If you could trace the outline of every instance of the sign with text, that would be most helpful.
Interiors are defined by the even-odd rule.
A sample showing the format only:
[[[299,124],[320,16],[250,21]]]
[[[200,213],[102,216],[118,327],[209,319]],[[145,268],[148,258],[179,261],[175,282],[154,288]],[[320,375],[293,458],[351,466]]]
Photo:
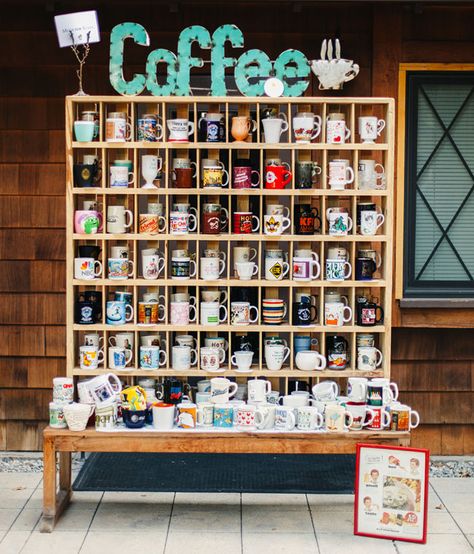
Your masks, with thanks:
[[[55,24],[60,48],[77,45],[86,44],[90,44],[100,42],[99,25],[96,11],[89,11],[79,12],[55,16]]]
[[[226,43],[235,48],[244,48],[244,39],[241,30],[233,24],[226,24],[219,27],[211,34],[205,27],[196,25],[185,28],[180,34],[176,54],[169,50],[160,48],[151,51],[147,57],[143,73],[137,73],[129,80],[125,79],[123,70],[125,41],[129,39],[141,46],[150,46],[150,40],[146,29],[138,23],[127,22],[117,25],[112,29],[110,41],[110,58],[109,71],[111,84],[118,93],[125,95],[138,95],[146,89],[151,95],[158,96],[191,96],[190,77],[192,68],[204,67],[203,58],[191,56],[193,43],[206,50],[210,50],[211,74],[211,96],[226,96],[225,72],[227,67],[233,69],[236,85],[243,96],[263,96],[265,92],[265,84],[268,79],[274,77],[283,83],[283,96],[293,97],[302,95],[309,85],[310,63],[302,52],[292,49],[284,50],[273,63],[266,53],[258,49],[252,49],[243,53],[238,59],[226,56],[225,47]],[[166,77],[158,83],[157,67],[160,63],[166,65]]]

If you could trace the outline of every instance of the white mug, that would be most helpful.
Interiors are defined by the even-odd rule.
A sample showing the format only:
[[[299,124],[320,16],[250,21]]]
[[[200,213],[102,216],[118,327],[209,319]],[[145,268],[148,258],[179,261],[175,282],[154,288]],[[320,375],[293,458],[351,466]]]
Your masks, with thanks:
[[[186,119],[180,118],[175,119],[168,119],[167,124],[169,131],[169,136],[168,140],[171,142],[189,142],[189,135],[193,134],[194,130],[194,123]]]
[[[288,273],[290,268],[288,263],[281,258],[265,257],[265,280],[282,280]]]
[[[313,406],[301,406],[296,409],[297,417],[297,428],[300,430],[314,430],[319,429],[323,426],[324,420],[323,415],[319,412],[317,408]]]
[[[280,371],[284,363],[290,355],[290,348],[281,344],[265,344],[265,362],[268,370],[273,371]]]
[[[143,278],[147,280],[153,280],[158,279],[159,275],[164,268],[165,264],[165,259],[160,257],[157,254],[145,255],[142,250],[142,268]]]
[[[257,322],[259,315],[259,311],[257,307],[252,305],[248,302],[240,301],[231,302],[231,308],[230,321],[231,325],[249,325]],[[254,310],[254,318],[251,317],[251,311]]]
[[[325,412],[325,422],[326,430],[330,432],[342,432],[348,429],[352,426],[353,422],[353,416],[344,406],[337,404],[330,404],[326,405]]]
[[[363,116],[358,118],[358,129],[360,137],[363,143],[374,143],[378,136],[380,136],[386,124],[385,121],[374,116]]]
[[[103,363],[103,351],[96,346],[88,345],[84,345],[79,347],[79,365],[81,369],[86,370],[96,370],[99,364]]]
[[[321,131],[321,117],[312,113],[306,112],[299,112],[293,119],[293,130],[295,137],[295,142],[302,144],[308,144],[317,137],[318,137]]]
[[[122,206],[108,206],[107,211],[107,233],[116,234],[121,234],[126,233],[127,229],[131,227],[133,223],[133,213],[129,210]]]
[[[200,369],[207,372],[212,372],[214,373],[222,371],[220,367],[225,359],[225,353],[224,349],[220,348],[212,347],[200,347]]]
[[[354,179],[354,172],[350,164],[349,160],[345,159],[334,159],[329,162],[329,184],[331,189],[339,190],[343,190],[346,185],[353,183]]]
[[[248,400],[251,401],[262,402],[266,400],[266,395],[272,390],[272,386],[270,381],[265,380],[261,379],[251,379],[247,381],[248,393]]]
[[[228,314],[226,306],[215,301],[211,302],[201,302],[200,305],[201,325],[207,326],[216,325],[216,326],[227,321]],[[220,315],[222,309],[222,318]]]
[[[172,346],[172,362],[171,362],[173,370],[190,370],[191,366],[195,365],[197,362],[197,352],[189,346],[183,345]]]
[[[253,276],[257,275],[259,269],[257,265],[253,262],[237,262],[235,264],[237,272],[239,279],[244,280],[251,280]]]
[[[308,371],[321,370],[326,368],[327,362],[326,358],[317,351],[309,350],[300,350],[295,357],[295,364],[298,369],[302,371]]]
[[[326,213],[328,222],[328,231],[329,235],[334,236],[347,236],[353,225],[353,221],[349,216],[347,212],[337,211],[332,208],[328,208]]]
[[[249,351],[236,351],[231,358],[231,364],[237,367],[236,372],[245,373],[251,372],[253,370],[251,369],[254,353],[255,352]]]
[[[276,214],[274,215],[264,215],[264,234],[272,236],[278,236],[283,234],[291,225],[290,219],[280,214]]]
[[[350,377],[348,380],[348,396],[351,401],[356,402],[366,402],[367,398],[367,390],[368,378]]]
[[[133,183],[134,177],[134,173],[129,171],[127,166],[120,166],[110,165],[110,187],[121,187],[126,188]]]
[[[342,113],[331,113],[327,115],[326,128],[326,142],[330,144],[344,144],[349,138],[351,133],[345,122],[345,115]]]
[[[92,258],[88,258],[85,257],[81,258],[74,258],[74,278],[82,280],[90,280],[94,279],[102,274],[102,266],[101,262]]]
[[[108,343],[111,346],[115,346],[124,348],[129,350],[133,352],[134,340],[134,332],[121,332],[114,335],[109,336]]]
[[[342,302],[325,302],[325,325],[330,326],[341,326],[345,323],[349,323],[352,319],[352,311],[351,307],[346,305]]]
[[[373,378],[369,383],[380,385],[383,387],[383,391],[382,398],[385,405],[398,400],[399,392],[398,385],[394,382],[390,382],[389,378]]]
[[[155,155],[141,155],[141,173],[146,183],[141,188],[148,189],[153,189],[157,188],[153,183],[162,167],[162,159]]]
[[[200,257],[200,276],[202,280],[211,281],[218,280],[225,270],[226,269],[226,265],[223,259],[219,258],[212,258]]]
[[[173,325],[189,325],[189,323],[194,323],[196,320],[196,307],[188,301],[175,302],[171,301],[170,304],[170,323]]]
[[[377,368],[381,366],[383,361],[383,355],[381,351],[375,347],[357,347],[357,370],[366,371],[373,371]]]
[[[108,365],[110,369],[123,370],[131,363],[132,359],[132,351],[123,347],[117,346],[111,346],[108,350]]]
[[[238,389],[237,383],[233,382],[226,378],[222,377],[214,378],[210,379],[211,389],[211,396],[210,401],[215,404],[223,404],[228,403],[231,398],[234,397]]]
[[[376,234],[378,229],[382,226],[385,220],[384,215],[374,210],[363,210],[360,214],[360,230],[362,235],[367,235],[372,236]]]
[[[310,281],[319,278],[321,268],[319,262],[312,258],[308,257],[298,257],[294,256],[293,259],[293,280],[298,281]]]
[[[277,405],[275,409],[275,428],[278,429],[287,431],[291,430],[295,427],[296,423],[296,419],[294,411],[294,408],[287,406],[283,406]]]
[[[327,380],[318,383],[312,387],[312,393],[315,400],[323,402],[334,401],[339,394],[339,388],[336,382]]]
[[[100,407],[105,404],[107,405],[112,401],[117,399],[122,389],[121,383],[118,377],[112,373],[99,375],[89,380],[82,382],[82,387],[87,390],[87,394],[93,399],[97,407]]]
[[[379,190],[385,188],[385,173],[383,165],[372,159],[359,159],[358,166],[358,188],[361,190]],[[381,171],[376,171],[378,167]]]
[[[264,135],[265,143],[273,143],[271,144],[279,143],[281,135],[288,130],[288,123],[284,119],[276,118],[264,118],[262,122],[264,130]]]

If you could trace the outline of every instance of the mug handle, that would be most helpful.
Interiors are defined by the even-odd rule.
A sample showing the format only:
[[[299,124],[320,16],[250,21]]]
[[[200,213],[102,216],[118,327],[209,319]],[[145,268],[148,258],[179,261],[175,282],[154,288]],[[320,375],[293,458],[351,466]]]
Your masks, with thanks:
[[[320,275],[321,267],[318,261],[314,260],[312,260],[311,265],[312,268],[316,268],[316,273],[312,272],[311,277],[313,279],[318,279]]]
[[[313,140],[318,137],[321,131],[322,125],[322,120],[320,116],[316,114],[314,124],[314,128],[311,136],[311,140]]]
[[[231,365],[238,366],[236,359],[236,356],[234,355],[232,355],[231,360]]]
[[[159,257],[158,260],[158,275],[162,272],[165,266],[165,258],[163,257]],[[160,297],[163,296],[164,299],[164,296],[162,295],[160,295]]]
[[[345,429],[349,429],[353,424],[353,415],[349,412],[346,409],[344,416],[345,414],[344,427]],[[347,423],[347,419],[348,417],[349,421]]]
[[[327,365],[327,361],[326,357],[321,354],[318,353],[317,355],[317,359],[320,360],[321,363],[314,368],[317,370],[321,370],[325,369]]]
[[[370,426],[375,418],[375,414],[376,415],[374,411],[370,409],[367,409],[366,412],[366,418],[363,424],[364,428],[366,426]],[[368,421],[367,419],[367,414],[369,417]]]
[[[127,366],[131,363],[133,355],[132,350],[128,349],[125,349],[125,366]]]
[[[287,131],[289,127],[288,123],[285,118],[282,123],[280,133],[280,135]]]
[[[260,228],[260,222],[258,217],[254,215],[252,215],[252,220],[254,220],[255,218],[256,224],[256,228],[253,228],[252,226],[252,232],[257,232]]]
[[[222,309],[224,313],[224,317],[221,319],[219,316],[219,322],[222,323],[226,321],[227,321],[228,315],[227,309],[225,305],[221,304],[220,303],[219,310],[221,310]],[[219,314],[220,316],[220,311]]]
[[[190,365],[192,366],[196,364],[198,359],[197,351],[195,349],[191,349],[190,352]],[[194,360],[193,358],[194,355]]]
[[[197,166],[196,162],[192,161],[190,163],[191,167],[195,166],[194,167],[194,172],[192,176],[192,178],[195,178],[197,174]]]
[[[196,276],[196,263],[194,260],[190,260],[190,278]]]
[[[129,172],[128,175],[128,184],[132,184],[134,181],[134,174],[133,172]]]
[[[225,359],[225,349],[220,347],[218,348],[219,354],[219,363],[223,363]]]
[[[258,266],[259,265],[255,264],[252,272],[252,276],[258,275],[257,274],[259,270]]]
[[[125,318],[126,322],[129,322],[133,320],[134,313],[133,306],[129,304],[126,304],[126,309],[128,308],[130,312],[129,316]]]
[[[379,119],[377,123],[377,136],[380,136],[382,132],[386,125],[386,124],[385,120],[381,119]]]
[[[188,121],[188,136],[189,136],[194,133],[194,123],[190,121]]]
[[[102,274],[103,268],[102,264],[99,260],[95,260],[94,265],[95,267],[95,264],[98,264],[98,270],[94,272],[94,276],[97,277],[98,277]]]
[[[420,417],[418,412],[414,410],[410,410],[410,415],[409,417],[410,429],[417,428],[420,422]],[[412,423],[412,416],[414,416],[416,421],[414,422],[416,423]]]
[[[383,355],[381,351],[380,350],[376,348],[375,350],[377,355],[376,366],[376,367],[380,367],[382,363],[383,359]],[[398,396],[398,387],[397,389],[397,398]],[[395,397],[395,393],[393,393],[394,395],[394,400],[396,399]]]
[[[227,170],[223,169],[222,171],[223,175],[223,180],[221,184],[222,187],[227,187],[229,183],[229,174]]]
[[[126,208],[125,213],[128,218],[128,224],[126,221],[125,225],[125,228],[129,228],[132,226],[133,222],[133,212],[127,209]]]
[[[353,226],[353,221],[351,217],[349,215],[348,218],[348,229],[347,229],[349,233],[352,230]]]
[[[194,323],[196,320],[197,313],[196,311],[196,307],[193,305],[189,304],[189,323]],[[192,311],[194,315],[191,315]]]
[[[103,363],[104,359],[104,353],[103,349],[99,349],[98,352],[98,357],[97,362],[98,366],[99,364]]]
[[[345,138],[346,142],[350,137],[351,136],[351,132],[349,128],[346,125]]]
[[[291,225],[291,220],[287,217],[283,217],[283,220],[282,233],[288,229]]]
[[[166,365],[167,361],[167,353],[165,350],[161,350],[160,348],[159,354],[160,358],[163,353],[163,359],[160,361],[159,359],[159,366],[161,367],[165,365]]]
[[[289,417],[289,421],[287,425],[287,430],[293,430],[296,424],[296,420],[295,415],[293,411],[291,411],[288,413]]]
[[[128,262],[129,266],[129,271],[128,276],[131,277],[133,276],[135,268],[134,262],[133,260],[129,260]],[[130,270],[131,268],[131,272]]]
[[[350,184],[354,182],[354,172],[352,168],[352,167],[347,166],[349,167],[346,167],[346,172],[348,176],[346,178],[346,184]]]
[[[156,130],[157,141],[161,141],[163,137],[163,127],[161,124],[157,123],[156,128],[157,132]],[[158,169],[161,170],[161,167]]]
[[[396,401],[398,399],[399,393],[398,385],[396,383],[392,382],[390,384],[390,389],[392,390],[393,394],[393,399]]]
[[[229,386],[229,399],[233,397],[236,393],[238,389],[238,387],[237,383],[233,382],[231,382]],[[232,391],[230,390],[233,389]]]
[[[113,347],[117,346],[116,339],[116,337],[112,335],[112,336],[109,337],[108,341],[109,345]]]
[[[290,183],[293,176],[291,171],[287,171],[287,177],[283,182],[283,187]]]
[[[344,276],[345,279],[349,279],[351,277],[352,273],[352,267],[350,263],[346,261],[345,264],[349,268],[348,273],[348,274]]]
[[[189,214],[188,217],[188,232],[192,232],[196,230],[197,226],[197,220],[194,214]]]
[[[288,274],[290,267],[288,263],[287,262],[283,262],[283,268],[282,279]]]
[[[166,317],[166,309],[164,304],[159,304],[158,306],[158,310],[162,309],[162,316],[158,315],[158,322],[162,322],[165,321]]]
[[[255,317],[256,318],[251,319],[250,317],[249,321],[251,323],[256,323],[258,320],[259,315],[259,311],[257,307],[255,306],[250,306],[249,310],[249,314],[252,309],[254,309],[256,314]]]
[[[257,428],[260,429],[264,426],[265,421],[265,417],[263,413],[261,411],[257,410],[255,413],[255,423]]]
[[[290,354],[290,348],[286,346],[285,345],[284,350],[283,363],[287,360]]]
[[[249,261],[253,261],[257,256],[257,251],[254,247],[250,248],[249,257]]]
[[[391,416],[388,411],[384,410],[381,410],[381,422],[382,428],[387,428],[390,426],[391,420]]]
[[[257,129],[257,123],[255,120],[249,119],[249,133],[252,133],[256,131]]]
[[[160,215],[159,217],[158,215],[158,232],[161,233],[165,232],[166,228],[166,219],[165,217]]]
[[[385,218],[383,214],[377,214],[377,221],[376,229],[379,229],[383,224],[385,220]],[[379,219],[380,221],[380,223],[378,223]]]
[[[376,306],[376,310],[380,310],[381,314],[379,319],[376,319],[376,323],[382,323],[384,319],[384,311],[382,307],[380,306]]]
[[[106,376],[107,381],[111,384],[113,389],[116,394],[120,393],[122,389],[122,387],[121,383],[119,379],[115,374],[111,373],[107,373]],[[112,384],[111,380],[112,381],[114,382]],[[115,388],[114,386],[115,383]]]
[[[219,265],[221,265],[221,268],[219,270],[219,277],[224,272],[226,268],[226,264],[224,260],[223,259],[219,259]]]
[[[260,184],[260,175],[258,171],[256,170],[252,170],[251,173],[251,187],[258,187]],[[255,173],[257,176],[257,180],[256,182],[252,182],[252,177]]]
[[[349,306],[344,306],[343,311],[343,315],[346,310],[347,310],[349,315],[348,316],[347,318],[344,318],[344,315],[343,318],[343,322],[346,323],[350,322],[352,318],[352,308]]]
[[[223,231],[227,226],[229,221],[229,214],[227,208],[223,207],[221,207],[221,214],[220,223],[222,226]],[[224,214],[224,217],[222,217],[222,214]]]

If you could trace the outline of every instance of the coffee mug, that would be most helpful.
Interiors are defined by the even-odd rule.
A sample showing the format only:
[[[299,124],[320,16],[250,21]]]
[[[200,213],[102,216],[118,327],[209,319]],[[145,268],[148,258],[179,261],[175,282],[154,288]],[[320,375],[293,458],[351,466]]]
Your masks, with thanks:
[[[288,358],[290,354],[290,349],[282,344],[266,344],[265,347],[264,357],[267,368],[270,371],[278,371],[282,369],[283,364]]]
[[[189,325],[189,323],[194,323],[196,320],[196,307],[188,301],[182,301],[176,302],[170,301],[170,323],[173,325]]]
[[[360,231],[362,235],[367,235],[372,236],[376,234],[378,229],[382,226],[385,220],[385,216],[377,211],[365,210],[360,213]]]
[[[357,257],[355,265],[355,280],[364,280],[368,281],[373,279],[373,275],[377,269],[375,261],[371,258],[367,258]]]
[[[214,419],[214,404],[208,401],[198,401],[196,397],[197,409],[197,425],[205,427],[212,427]],[[195,396],[197,397],[199,393]]]
[[[167,124],[169,132],[168,140],[171,142],[189,142],[189,137],[194,131],[194,123],[186,119],[180,118],[175,119],[168,119]]]
[[[228,314],[227,309],[225,305],[221,304],[217,301],[207,302],[205,301],[200,303],[201,325],[207,326],[211,326],[218,325],[227,321]]]
[[[358,166],[358,188],[361,190],[381,190],[385,188],[386,184],[385,171],[383,165],[372,159],[359,159]]]
[[[292,264],[293,280],[298,281],[310,281],[318,278],[320,274],[320,266],[319,262],[312,258],[306,257],[300,257],[294,256]]]
[[[383,357],[382,352],[378,349],[374,347],[357,347],[357,369],[363,371],[373,371],[382,365]]]
[[[336,259],[326,259],[326,280],[333,281],[339,281],[344,280],[350,278],[352,271],[351,264],[347,261]]]
[[[283,234],[291,225],[290,219],[280,214],[273,215],[264,215],[264,223],[263,225],[265,235],[278,236]]]
[[[201,347],[200,352],[200,369],[204,371],[214,373],[222,371],[220,366],[224,362],[225,358],[225,352],[222,348],[210,347]]]
[[[260,226],[260,222],[257,216],[256,216],[250,212],[233,212],[232,216],[233,218],[233,233],[238,234],[250,234],[259,230]]]
[[[420,422],[420,417],[417,411],[413,410],[408,406],[397,402],[390,405],[390,414],[391,418],[390,425],[390,430],[395,431],[409,431],[417,427]]]
[[[265,189],[283,189],[290,183],[292,178],[292,174],[284,165],[278,166],[271,165],[265,167]]]
[[[108,258],[107,262],[108,272],[108,279],[127,279],[133,276],[134,270],[134,262],[125,258]]]
[[[328,231],[329,235],[334,236],[347,236],[353,225],[353,221],[349,216],[347,212],[337,211],[333,208],[328,208],[326,213],[328,222]]]
[[[327,361],[325,357],[317,352],[318,351],[309,350],[298,350],[295,357],[295,363],[298,370],[305,371],[310,371],[326,369]]]
[[[142,250],[142,268],[143,278],[147,280],[154,280],[158,279],[159,275],[163,270],[165,265],[165,261],[164,257],[160,257],[156,254],[145,254]]]
[[[328,369],[338,370],[342,370],[346,368],[348,361],[348,355],[349,345],[347,340],[345,337],[337,335],[330,336],[326,336],[326,353],[328,364]]]
[[[106,323],[110,325],[122,325],[133,320],[133,316],[134,312],[132,306],[124,301],[117,301],[107,301],[106,306]]]
[[[232,184],[233,188],[238,189],[248,189],[258,187],[260,184],[260,176],[259,171],[253,170],[251,166],[234,166],[232,174],[233,176]]]
[[[316,176],[321,174],[322,169],[317,163],[312,161],[298,160],[296,164],[295,181],[295,188],[300,189],[309,189],[313,188],[314,181]]]
[[[158,431],[164,431],[173,429],[174,425],[175,417],[175,405],[162,402],[157,402],[152,404],[153,424],[153,428]]]
[[[110,369],[120,370],[124,370],[131,363],[132,359],[132,351],[123,347],[117,346],[113,346],[108,348],[108,365]]]
[[[297,420],[297,426],[298,430],[303,430],[310,431],[319,429],[323,426],[324,422],[324,418],[322,414],[318,410],[315,406],[301,406],[296,408]]]
[[[234,397],[237,391],[238,387],[237,383],[233,382],[226,378],[222,377],[214,378],[210,379],[211,389],[211,397],[210,401],[215,404],[224,404],[228,403],[231,398]]]
[[[325,402],[334,401],[339,394],[339,387],[335,381],[326,380],[318,383],[312,387],[311,391],[315,400]]]
[[[193,178],[195,175],[195,169],[188,167],[175,167],[171,174],[172,187],[183,189],[193,187]]]
[[[214,418],[213,423],[214,427],[223,428],[232,428],[234,423],[234,408],[233,404],[225,402],[226,403],[218,403],[214,404]]]
[[[102,363],[104,359],[103,355],[103,351],[96,346],[88,345],[84,345],[79,347],[79,365],[81,369],[90,370],[95,370],[99,367],[97,366]]]
[[[262,300],[262,320],[264,324],[278,325],[283,323],[285,319],[287,312],[287,305],[285,300],[281,299],[268,298]]]
[[[159,121],[161,121],[161,118],[155,114],[143,114],[142,117],[137,119],[137,141],[156,142],[161,140],[163,136],[163,128]]]
[[[133,172],[129,172],[128,168],[126,166],[122,166],[110,165],[110,175],[109,186],[112,188],[127,188],[134,180],[134,176]]]
[[[345,186],[354,182],[354,172],[352,168],[348,159],[334,159],[329,162],[329,184],[331,189],[338,190],[344,190]]]
[[[219,279],[226,269],[226,265],[223,259],[217,258],[212,258],[200,257],[200,279],[207,281],[214,281]]]
[[[202,188],[220,188],[228,186],[229,182],[229,175],[226,170],[219,166],[207,166],[202,169],[201,177],[202,181]]]
[[[371,425],[376,416],[375,412],[364,402],[358,402],[350,401],[345,404],[346,409],[352,416],[352,422],[349,428],[352,430],[361,431],[363,428]]]
[[[376,118],[375,116],[363,116],[358,118],[358,129],[360,137],[363,143],[374,143],[375,141],[381,134],[386,125],[385,120]]]
[[[236,262],[235,265],[239,279],[244,280],[251,280],[253,276],[257,275],[259,269],[255,262]]]
[[[341,302],[325,302],[325,325],[330,326],[341,326],[352,321],[352,309],[348,306]]]
[[[102,274],[102,266],[101,262],[91,257],[81,257],[74,259],[74,278],[82,280],[90,280],[94,279]]]
[[[187,280],[196,276],[196,263],[188,257],[179,257],[181,258],[172,257],[171,262],[171,279],[178,280]]]
[[[197,363],[197,354],[196,350],[186,345],[177,345],[172,347],[171,351],[172,355],[172,359],[171,364],[173,370],[190,370],[192,366]]]
[[[235,371],[241,373],[247,373],[253,371],[251,369],[254,353],[253,351],[241,350],[235,351],[231,359],[231,364],[236,367]]]
[[[343,406],[336,404],[327,404],[325,411],[325,426],[327,431],[332,432],[342,432],[349,429],[353,423],[353,415]]]
[[[369,406],[370,410],[374,413],[374,417],[372,421],[368,427],[371,430],[381,430],[385,429],[389,427],[391,423],[391,414],[385,409],[381,406],[373,406]]]
[[[274,425],[276,429],[288,431],[294,429],[296,422],[296,417],[294,412],[294,408],[287,406],[281,406],[277,405],[275,408],[275,421]]]
[[[192,429],[196,427],[197,421],[197,405],[191,402],[187,401],[176,404],[176,408],[177,416],[176,423],[178,427],[186,429]]]
[[[166,351],[160,349],[159,346],[154,345],[146,346],[141,345],[139,350],[140,362],[140,369],[146,369],[157,370],[162,366],[166,365],[167,361],[167,355]]]
[[[298,112],[293,119],[293,130],[295,137],[295,142],[302,144],[309,144],[313,140],[318,137],[321,131],[321,117],[312,113]]]
[[[282,259],[284,258],[278,258],[268,257],[268,253],[265,259],[265,279],[270,281],[275,280],[281,280],[288,274],[289,270],[289,264]]]
[[[129,210],[122,206],[108,206],[107,211],[107,233],[116,234],[121,234],[126,233],[128,229],[132,226],[133,222],[133,213]]]
[[[365,403],[367,399],[367,393],[368,379],[359,377],[349,377],[348,382],[347,392],[348,396],[351,401],[361,403],[359,402]]]
[[[74,229],[75,233],[80,234],[95,234],[101,231],[102,225],[102,214],[95,210],[76,210],[74,214]]]
[[[345,113],[329,113],[327,117],[326,124],[326,142],[330,144],[344,144],[349,138],[351,133],[345,122]]]
[[[197,226],[197,220],[194,214],[186,213],[182,212],[172,211],[170,214],[170,233],[176,235],[180,235],[187,234],[196,230]]]
[[[165,320],[165,315],[166,313],[165,306],[155,301],[150,302],[144,301],[138,302],[138,324],[143,325],[155,325]]]
[[[266,143],[275,144],[280,142],[281,135],[288,130],[288,125],[287,121],[281,118],[275,118],[266,118],[262,119],[262,123],[264,131],[264,140]]]
[[[233,116],[232,119],[231,134],[233,138],[237,141],[244,141],[248,138],[250,134],[256,131],[257,127],[256,122],[247,116]]]
[[[259,311],[257,307],[252,305],[248,302],[241,302],[237,301],[235,302],[231,302],[230,321],[231,325],[248,325],[257,322],[259,317]],[[254,310],[254,318],[251,317],[251,311]]]

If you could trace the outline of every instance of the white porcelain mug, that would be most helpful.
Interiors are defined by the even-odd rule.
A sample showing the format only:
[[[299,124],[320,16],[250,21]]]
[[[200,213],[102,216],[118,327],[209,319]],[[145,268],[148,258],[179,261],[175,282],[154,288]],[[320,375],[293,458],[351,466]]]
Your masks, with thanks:
[[[228,314],[226,306],[215,301],[211,302],[201,302],[200,307],[201,325],[208,326],[216,326],[227,321]]]
[[[208,281],[214,281],[219,279],[226,269],[226,265],[224,260],[220,258],[214,258],[200,257],[200,279]]]
[[[263,220],[263,224],[264,234],[272,236],[279,236],[283,234],[291,225],[291,220],[287,217],[280,214],[276,214],[272,215],[264,215]]]
[[[224,349],[220,348],[212,347],[200,347],[200,369],[207,372],[220,372],[221,370],[220,366],[224,362],[225,358],[225,353]]]
[[[265,143],[275,144],[280,142],[281,135],[288,130],[288,123],[284,119],[276,118],[264,118],[262,121],[264,132],[264,137]]]
[[[81,280],[91,280],[101,276],[103,270],[101,262],[92,258],[84,257],[79,258],[74,258],[74,278]]]
[[[210,380],[211,388],[211,402],[215,404],[223,404],[228,403],[231,398],[234,397],[238,389],[238,383],[232,382],[228,379],[223,377],[213,378]]]
[[[331,189],[338,190],[343,190],[345,186],[354,182],[354,171],[350,165],[350,161],[346,159],[334,159],[329,162],[329,184]]]
[[[108,206],[107,211],[107,233],[114,234],[122,234],[127,232],[127,229],[131,227],[133,223],[133,213],[129,210],[122,206]]]
[[[79,363],[80,369],[87,370],[97,370],[99,364],[103,363],[103,351],[96,346],[88,345],[83,345],[79,347]]]
[[[272,386],[270,381],[261,379],[251,379],[247,381],[248,401],[262,402],[266,400],[266,395],[272,390]]]
[[[376,234],[378,229],[382,226],[385,220],[384,215],[374,210],[362,210],[360,216],[360,230],[362,235],[367,235],[372,236]]]
[[[327,362],[326,358],[317,351],[309,350],[300,350],[295,357],[295,364],[297,368],[302,371],[307,371],[322,370],[326,368]]]
[[[259,311],[257,307],[252,305],[248,302],[240,301],[231,302],[231,306],[230,321],[231,325],[249,325],[257,322],[259,317]],[[252,319],[251,315],[252,309],[254,312],[254,316]]]
[[[191,366],[195,365],[197,362],[197,352],[189,346],[185,345],[177,345],[172,347],[172,360],[171,362],[173,370],[190,370]]]
[[[278,371],[282,369],[283,364],[288,358],[290,354],[290,348],[281,344],[268,344],[268,342],[265,346],[265,354],[264,352],[265,362],[268,370],[273,371]]]
[[[349,323],[352,319],[352,311],[351,307],[346,305],[342,302],[325,302],[325,325],[330,326],[342,326],[346,323]]]
[[[358,129],[360,137],[363,143],[374,143],[375,141],[381,134],[386,125],[385,120],[376,118],[375,116],[363,116],[358,118]]]
[[[168,140],[171,142],[189,142],[189,137],[194,131],[194,123],[186,119],[182,118],[177,118],[175,119],[168,119],[167,124],[169,131],[169,135]]]

